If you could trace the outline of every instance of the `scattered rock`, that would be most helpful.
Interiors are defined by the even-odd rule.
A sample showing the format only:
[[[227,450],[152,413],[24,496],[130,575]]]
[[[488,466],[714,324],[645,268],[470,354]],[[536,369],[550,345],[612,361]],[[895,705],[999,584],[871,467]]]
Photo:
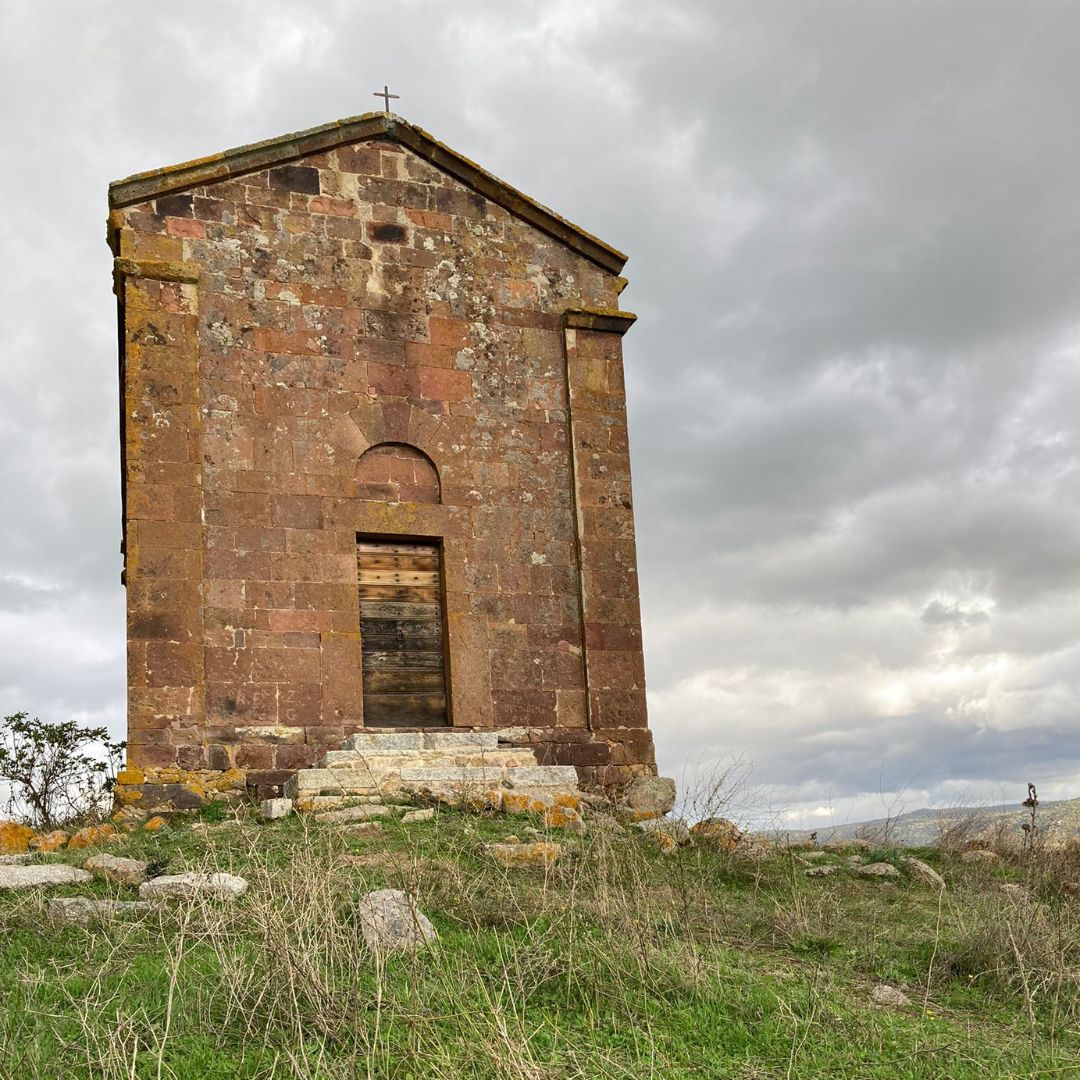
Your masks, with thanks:
[[[346,826],[342,831],[349,835],[362,835],[369,834],[381,831],[382,825],[380,821],[366,821]]]
[[[55,830],[46,834],[33,837],[29,842],[29,850],[40,852],[50,852],[59,850],[67,844],[70,835],[64,830]]]
[[[960,856],[962,861],[967,864],[988,866],[993,865],[1000,864],[1001,860],[1000,856],[994,852],[984,849],[977,848],[965,851]]]
[[[728,853],[733,852],[743,837],[741,830],[727,819],[713,817],[697,822],[690,828],[690,833],[695,841]]]
[[[815,863],[828,857],[828,853],[822,850],[818,849],[816,850],[810,850],[802,852],[797,856],[798,861],[808,864]]]
[[[107,822],[100,825],[84,827],[72,835],[68,843],[68,849],[77,849],[115,842],[123,839],[123,834],[119,833],[115,825]]]
[[[741,840],[733,853],[737,858],[757,862],[761,862],[773,856],[778,850],[776,843],[765,836],[744,834]]]
[[[271,798],[262,801],[260,805],[260,815],[265,820],[278,820],[286,817],[293,812],[293,801],[288,798]]]
[[[872,988],[869,999],[876,1005],[886,1007],[904,1007],[912,1005],[909,997],[901,991],[884,984],[880,984]]]
[[[0,855],[0,866],[15,865],[20,865],[29,861],[33,858],[35,853],[27,852],[26,853],[10,854]]]
[[[855,871],[859,876],[877,879],[890,879],[899,877],[899,872],[896,867],[889,863],[883,862],[877,862],[858,866]]]
[[[514,867],[523,866],[550,866],[562,855],[562,847],[559,843],[541,841],[530,843],[491,843],[485,847],[501,865]]]
[[[644,833],[658,837],[666,837],[676,845],[682,845],[690,842],[690,829],[682,819],[676,818],[653,818],[633,823],[636,828]],[[663,845],[667,850],[667,845]]]
[[[946,889],[946,883],[943,877],[933,868],[921,860],[910,856],[903,859],[903,864],[912,878],[939,889]]]
[[[86,871],[64,864],[54,864],[44,865],[17,865],[0,867],[0,890],[17,890],[60,885],[80,884],[93,881],[92,875]]]
[[[0,853],[7,854],[14,854],[23,853],[28,850],[30,841],[36,836],[32,828],[13,821],[0,821]]]
[[[106,853],[102,853],[88,859],[84,864],[84,869],[106,880],[120,884],[135,886],[141,885],[147,879],[148,863],[141,860],[115,856]]]
[[[557,804],[544,809],[543,821],[546,828],[556,828],[579,834],[584,832],[585,828],[580,812],[574,807]]]
[[[804,875],[811,878],[830,876],[837,872],[838,867],[832,863],[827,865],[821,865],[813,866],[803,871]]]
[[[426,947],[436,939],[437,934],[432,924],[418,909],[412,897],[400,890],[384,889],[368,893],[360,900],[357,911],[362,936],[368,948],[377,955],[400,950],[413,951]]]
[[[829,841],[823,845],[824,849],[828,852],[842,852],[854,849],[855,850],[867,851],[871,850],[872,846],[870,842],[862,838],[850,837],[852,838],[835,839]]]
[[[248,882],[242,877],[222,872],[212,873],[187,872],[179,874],[160,876],[144,882],[139,887],[140,898],[146,900],[161,898],[174,899],[192,899],[202,896],[212,896],[227,899],[239,898],[248,889]]]
[[[145,822],[146,823],[142,826],[145,831],[156,832],[168,824],[167,819],[159,815],[155,815]]]
[[[96,899],[85,897],[52,898],[48,905],[48,916],[55,922],[66,924],[84,924],[103,921],[118,917],[132,916],[144,913],[153,909],[153,905],[143,901],[122,901],[107,899]]]
[[[428,808],[411,811],[406,813],[402,816],[401,821],[406,824],[418,823],[433,820],[435,816],[435,812],[434,808]]]
[[[860,866],[866,862],[865,858],[860,855],[854,854],[847,857],[846,861],[849,866],[853,868]]]
[[[370,820],[379,817],[384,817],[390,815],[390,810],[387,806],[380,804],[372,804],[347,807],[343,809],[314,813],[315,820],[328,823],[347,823]]]
[[[649,817],[660,817],[672,811],[675,805],[676,787],[673,779],[664,777],[637,777],[629,783],[622,795],[622,805],[632,818],[638,814],[637,820],[643,820]]]

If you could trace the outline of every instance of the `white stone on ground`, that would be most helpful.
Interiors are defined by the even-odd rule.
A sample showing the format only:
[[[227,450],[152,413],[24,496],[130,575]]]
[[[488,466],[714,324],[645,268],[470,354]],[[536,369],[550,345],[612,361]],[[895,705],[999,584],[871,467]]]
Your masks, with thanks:
[[[248,887],[248,883],[244,878],[223,872],[205,873],[188,871],[184,873],[157,877],[143,883],[139,888],[140,899],[148,900],[161,898],[172,899],[191,899],[202,896],[211,896],[226,899],[241,897]]]
[[[93,880],[92,875],[84,870],[64,864],[49,864],[47,865],[7,865],[0,868],[0,890],[19,890],[32,888],[85,883]]]
[[[877,862],[859,866],[856,869],[856,873],[862,877],[882,879],[887,878],[895,878],[899,877],[899,872],[893,864],[882,862]]]
[[[910,1006],[911,1002],[907,995],[901,991],[884,984],[879,984],[871,989],[870,998],[873,1003],[880,1006],[895,1007]]]
[[[434,926],[418,909],[412,897],[400,890],[384,889],[368,893],[360,900],[357,910],[361,933],[368,948],[377,955],[395,951],[415,951],[431,944],[437,936]]]
[[[260,814],[264,820],[277,820],[288,816],[293,810],[292,800],[288,798],[270,798],[262,801],[260,805]]]
[[[668,836],[679,844],[687,844],[690,839],[690,830],[684,820],[677,818],[655,818],[633,823],[635,828],[647,834],[660,834]]]
[[[435,816],[435,810],[432,808],[426,808],[412,811],[405,813],[401,819],[403,823],[407,824],[418,823],[432,820]]]
[[[821,877],[830,876],[838,871],[835,865],[830,864],[828,865],[821,865],[813,866],[803,871],[805,877]]]
[[[319,812],[314,815],[316,821],[331,823],[350,823],[388,816],[391,812],[387,806],[380,804],[371,804],[348,807],[338,810]]]
[[[903,861],[905,867],[913,878],[939,889],[946,889],[946,882],[938,872],[926,863],[914,857],[908,856]]]
[[[148,862],[130,858],[114,856],[105,852],[89,858],[84,864],[84,869],[106,880],[121,884],[137,886],[147,879]]]
[[[621,802],[630,811],[654,813],[657,817],[670,812],[674,809],[676,795],[676,787],[674,779],[663,777],[637,777],[631,781],[623,793]]]
[[[107,899],[97,899],[86,897],[51,898],[48,905],[48,916],[55,922],[71,924],[83,924],[120,917],[137,915],[152,910],[154,905],[143,901],[122,901]]]

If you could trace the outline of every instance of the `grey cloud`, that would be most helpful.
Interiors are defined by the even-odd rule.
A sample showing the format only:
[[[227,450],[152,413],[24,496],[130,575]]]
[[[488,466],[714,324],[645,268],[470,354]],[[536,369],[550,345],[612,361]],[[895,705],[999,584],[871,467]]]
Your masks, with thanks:
[[[934,794],[1006,786],[1030,767],[1063,790],[1080,778],[1076,733],[1080,693],[1073,665],[1080,636],[1080,465],[1075,419],[1080,401],[1080,211],[1074,107],[1080,96],[1080,9],[1070,2],[985,0],[744,4],[698,0],[626,5],[610,0],[382,4],[253,0],[163,8],[127,0],[8,0],[0,43],[0,89],[6,136],[0,179],[9,212],[1,229],[11,274],[0,297],[5,395],[0,412],[0,570],[3,581],[48,583],[59,591],[0,590],[0,703],[39,711],[81,709],[121,725],[123,688],[114,317],[103,229],[105,186],[112,178],[369,109],[384,80],[403,95],[400,112],[631,255],[626,304],[642,316],[626,343],[647,663],[661,765],[674,772],[703,754],[745,750],[776,800],[810,808],[829,798],[869,807],[881,782]]]

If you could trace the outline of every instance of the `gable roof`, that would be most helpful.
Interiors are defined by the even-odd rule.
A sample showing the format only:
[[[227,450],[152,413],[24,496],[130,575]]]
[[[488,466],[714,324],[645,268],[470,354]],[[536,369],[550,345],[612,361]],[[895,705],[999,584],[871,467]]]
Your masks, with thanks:
[[[396,141],[487,198],[556,239],[611,273],[620,274],[627,256],[516,189],[414,125],[394,115],[380,112],[349,118],[171,166],[139,173],[109,184],[109,206],[114,210],[170,193],[272,167],[344,145],[380,138]]]

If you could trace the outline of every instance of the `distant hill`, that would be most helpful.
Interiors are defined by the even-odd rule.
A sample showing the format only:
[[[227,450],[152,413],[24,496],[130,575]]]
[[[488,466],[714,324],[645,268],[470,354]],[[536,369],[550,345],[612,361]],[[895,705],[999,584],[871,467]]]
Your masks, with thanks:
[[[883,818],[854,823],[821,825],[817,829],[786,830],[785,835],[795,838],[807,838],[815,830],[820,841],[858,837],[870,839],[888,839],[902,846],[919,847],[934,846],[945,830],[969,832],[972,837],[991,829],[1005,828],[1019,836],[1021,823],[1027,820],[1027,812],[1019,803],[982,807],[925,808],[901,814],[891,819]],[[1060,838],[1080,835],[1080,798],[1040,803],[1037,813],[1037,825],[1044,835]]]

